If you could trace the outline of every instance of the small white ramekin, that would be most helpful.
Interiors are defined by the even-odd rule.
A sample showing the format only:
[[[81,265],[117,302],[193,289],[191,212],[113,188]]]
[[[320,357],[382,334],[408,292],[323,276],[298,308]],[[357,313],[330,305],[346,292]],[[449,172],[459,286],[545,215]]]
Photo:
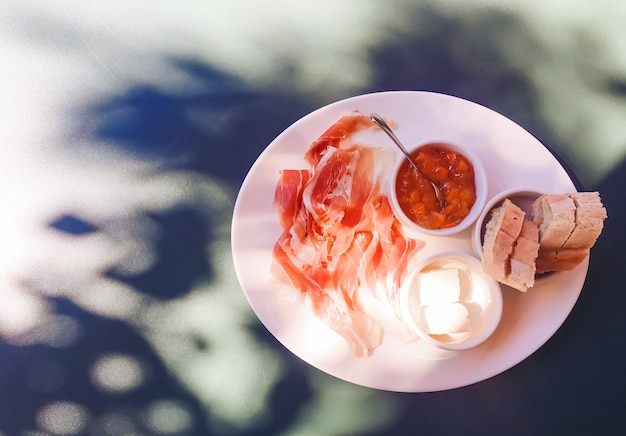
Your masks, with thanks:
[[[442,349],[455,351],[464,350],[478,346],[490,337],[499,324],[503,308],[503,301],[500,284],[483,272],[480,261],[474,257],[465,253],[455,252],[449,252],[432,256],[420,263],[407,278],[400,291],[400,302],[402,315],[408,327],[422,339],[432,345]],[[465,333],[449,335],[429,335],[425,324],[424,307],[420,300],[420,274],[439,268],[455,268],[459,270],[460,296],[460,302],[464,304],[468,310],[469,330]]]

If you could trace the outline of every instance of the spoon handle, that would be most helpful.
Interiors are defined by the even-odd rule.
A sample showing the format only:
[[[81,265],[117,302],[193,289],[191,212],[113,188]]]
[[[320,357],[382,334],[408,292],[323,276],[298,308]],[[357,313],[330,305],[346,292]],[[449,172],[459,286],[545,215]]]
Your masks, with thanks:
[[[370,119],[380,127],[394,142],[400,149],[414,169],[419,173],[422,174],[421,170],[414,161],[410,154],[397,137],[393,131],[390,127],[382,117],[376,113],[370,114]]]
[[[424,174],[424,172],[419,168],[417,164],[390,127],[382,117],[376,113],[370,113],[370,119],[382,129],[393,141],[403,153],[411,166],[415,169],[416,173],[422,177],[430,183],[434,191],[438,203],[442,211],[446,203],[443,194],[435,182]]]

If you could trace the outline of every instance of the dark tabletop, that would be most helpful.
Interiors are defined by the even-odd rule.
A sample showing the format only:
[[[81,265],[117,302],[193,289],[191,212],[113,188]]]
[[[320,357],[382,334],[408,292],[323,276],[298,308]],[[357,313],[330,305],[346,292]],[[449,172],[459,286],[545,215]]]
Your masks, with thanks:
[[[55,434],[233,434],[250,435],[505,434],[518,435],[623,434],[626,430],[626,340],[624,274],[626,160],[626,54],[623,25],[626,11],[619,0],[575,6],[561,2],[478,2],[472,6],[450,1],[278,2],[273,10],[259,2],[75,2],[58,0],[44,3],[3,2],[0,12],[0,200],[0,261],[0,435]],[[285,128],[314,109],[354,95],[387,90],[427,90],[465,98],[500,112],[528,130],[557,156],[581,190],[599,190],[608,213],[604,231],[592,251],[587,279],[577,304],[556,334],[535,353],[508,371],[476,384],[444,392],[407,394],[373,390],[333,378],[294,356],[264,329],[248,305],[235,275],[230,248],[230,224],[237,191],[258,155]]]

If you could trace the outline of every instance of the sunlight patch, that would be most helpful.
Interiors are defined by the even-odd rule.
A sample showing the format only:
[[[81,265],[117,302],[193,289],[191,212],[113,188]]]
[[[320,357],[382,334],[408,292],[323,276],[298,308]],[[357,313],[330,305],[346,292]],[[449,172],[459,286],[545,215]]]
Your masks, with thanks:
[[[144,383],[146,376],[145,369],[135,357],[122,354],[109,354],[102,357],[95,363],[91,369],[91,379],[95,386],[101,390],[106,392],[117,393],[122,393],[134,390]]]
[[[40,320],[49,310],[49,304],[34,296],[21,291],[5,281],[0,276],[0,334],[6,339],[11,341],[18,340],[19,336],[28,332],[40,324]]]
[[[360,434],[364,432],[374,432],[393,420],[398,413],[400,409],[395,397],[383,392],[348,383],[339,383],[331,376],[313,371],[311,384],[318,391],[313,400],[306,404],[296,423],[290,427],[288,432],[289,436],[312,436],[320,434]]]
[[[73,298],[74,302],[90,312],[109,318],[130,320],[142,310],[142,305],[146,303],[146,297],[139,293],[135,289],[120,282],[104,279],[100,279],[91,284],[87,285],[78,293]]]
[[[193,425],[193,418],[191,413],[183,402],[175,400],[160,400],[152,403],[146,410],[146,424],[152,430],[160,434],[178,434],[190,429]]]
[[[233,291],[235,285],[215,288],[201,288],[174,302],[162,303],[148,314],[145,321],[147,337],[172,371],[186,388],[220,421],[227,422],[230,426],[244,428],[264,420],[267,416],[270,396],[284,369],[281,359],[269,348],[260,343],[247,327],[250,315],[242,293]],[[210,345],[208,349],[196,347],[199,339]],[[218,269],[224,265],[217,264]]]
[[[79,433],[84,430],[88,422],[88,412],[86,408],[79,404],[71,402],[57,401],[49,404],[40,409],[37,415],[37,423],[42,430],[57,435],[73,435]]]

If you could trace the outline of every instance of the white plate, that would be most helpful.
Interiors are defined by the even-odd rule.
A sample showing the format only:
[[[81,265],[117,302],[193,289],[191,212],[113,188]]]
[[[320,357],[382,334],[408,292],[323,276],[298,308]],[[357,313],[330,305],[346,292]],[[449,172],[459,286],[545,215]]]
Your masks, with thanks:
[[[351,354],[343,339],[310,314],[308,310],[287,292],[272,285],[269,272],[273,247],[281,231],[277,213],[272,204],[275,187],[281,168],[308,168],[302,157],[310,144],[343,115],[355,109],[367,115],[373,111],[395,121],[397,135],[408,144],[437,140],[459,143],[471,148],[483,161],[488,176],[489,198],[499,192],[517,185],[555,193],[576,191],[573,182],[552,154],[535,138],[515,123],[487,108],[455,97],[427,92],[401,91],[368,94],[336,102],[313,112],[296,122],[276,138],[257,159],[243,183],[235,206],[232,227],[232,248],[236,272],[246,297],[261,322],[287,349],[317,368],[344,380],[368,387],[393,391],[416,392],[438,391],[460,387],[484,380],[508,369],[532,354],[552,336],[568,316],[580,293],[587,273],[588,259],[571,272],[555,273],[539,280],[535,287],[525,294],[503,287],[504,309],[499,327],[487,341],[474,349],[457,352],[439,350],[420,340],[407,344],[387,336],[371,357],[357,358]],[[455,250],[473,254],[470,228],[452,237],[422,236],[427,245],[416,255],[420,260],[438,252]],[[393,147],[381,131],[377,143]]]

